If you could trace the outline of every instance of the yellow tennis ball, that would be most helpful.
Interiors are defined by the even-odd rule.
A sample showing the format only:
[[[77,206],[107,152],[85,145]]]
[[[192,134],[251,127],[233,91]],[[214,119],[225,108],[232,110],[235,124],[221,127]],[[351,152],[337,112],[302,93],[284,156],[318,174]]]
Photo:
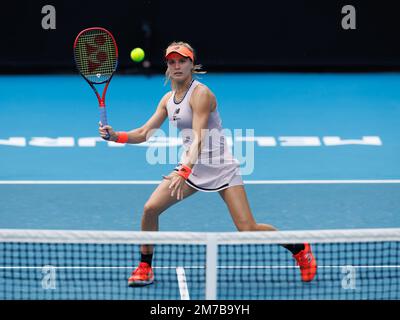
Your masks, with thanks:
[[[131,59],[135,62],[140,62],[144,59],[145,55],[143,49],[139,48],[135,48],[131,51],[130,55]]]

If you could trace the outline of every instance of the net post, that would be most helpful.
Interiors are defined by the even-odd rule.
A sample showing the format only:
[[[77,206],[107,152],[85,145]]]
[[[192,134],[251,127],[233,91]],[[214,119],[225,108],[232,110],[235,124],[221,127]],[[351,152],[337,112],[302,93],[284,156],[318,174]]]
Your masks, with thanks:
[[[218,250],[217,235],[213,233],[207,233],[206,264],[206,300],[216,300],[217,294],[217,258]]]

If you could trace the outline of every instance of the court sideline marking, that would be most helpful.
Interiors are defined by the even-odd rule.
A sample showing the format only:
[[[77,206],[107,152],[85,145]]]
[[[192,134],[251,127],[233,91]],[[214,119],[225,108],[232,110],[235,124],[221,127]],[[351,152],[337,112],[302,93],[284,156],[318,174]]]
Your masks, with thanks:
[[[181,296],[181,300],[190,300],[190,298],[187,283],[186,278],[185,271],[183,267],[177,267],[176,270],[179,288],[180,296]]]
[[[158,185],[162,180],[0,180],[0,185]],[[244,180],[244,183],[248,185],[268,185],[279,184],[283,185],[290,184],[400,184],[400,179],[362,180],[356,179],[354,180]]]

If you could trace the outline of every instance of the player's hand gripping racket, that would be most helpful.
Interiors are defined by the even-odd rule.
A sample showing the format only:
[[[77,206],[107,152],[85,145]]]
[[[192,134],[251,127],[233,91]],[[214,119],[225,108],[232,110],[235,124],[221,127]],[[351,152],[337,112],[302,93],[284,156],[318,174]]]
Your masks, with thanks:
[[[99,103],[100,111],[100,119],[103,126],[108,125],[105,104],[105,98],[108,86],[115,71],[116,71],[118,63],[118,50],[116,42],[112,34],[106,29],[98,27],[94,27],[83,30],[79,33],[76,38],[73,46],[75,62],[79,72],[92,88],[96,95]],[[96,85],[105,84],[101,97],[95,86]],[[110,138],[109,134],[106,135],[106,141]]]

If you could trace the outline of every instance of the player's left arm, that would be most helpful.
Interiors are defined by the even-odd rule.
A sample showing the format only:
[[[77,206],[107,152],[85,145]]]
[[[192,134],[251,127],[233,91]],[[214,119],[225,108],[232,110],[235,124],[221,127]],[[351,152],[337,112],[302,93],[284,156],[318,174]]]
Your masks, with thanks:
[[[202,85],[198,85],[195,89],[191,97],[190,102],[192,109],[193,118],[192,120],[193,140],[191,145],[188,151],[187,158],[187,163],[183,164],[191,168],[192,168],[196,162],[204,144],[204,137],[207,133],[209,117],[211,112],[212,107],[215,103],[215,97],[213,93],[207,87]]]

